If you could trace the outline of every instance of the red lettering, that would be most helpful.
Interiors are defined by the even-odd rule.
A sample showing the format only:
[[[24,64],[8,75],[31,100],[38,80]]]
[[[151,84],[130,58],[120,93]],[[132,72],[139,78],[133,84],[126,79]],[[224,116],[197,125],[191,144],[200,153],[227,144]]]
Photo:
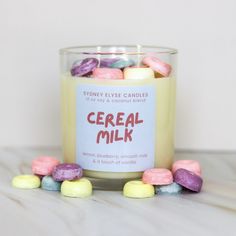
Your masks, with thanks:
[[[110,143],[113,143],[114,139],[114,130],[112,130],[110,136]]]
[[[130,113],[127,118],[125,123],[125,127],[129,127],[127,126],[131,125],[131,127],[134,127],[134,114],[132,113]]]
[[[101,130],[97,133],[96,142],[98,145],[102,140],[107,144],[117,142],[117,141],[132,142],[133,129],[129,129],[128,127],[133,127],[137,124],[144,123],[144,119],[140,119],[140,115],[138,112],[134,113],[130,113],[126,116],[127,115],[123,112],[118,112],[115,116],[111,113],[105,114],[106,113],[99,111],[101,112],[90,112],[87,116],[87,120],[90,124],[103,125],[104,125],[104,128],[108,128],[110,126],[114,127],[118,126],[122,126],[124,127],[124,131],[119,129],[115,129],[107,131],[105,130]]]
[[[126,127],[124,137],[124,142],[127,142],[129,138],[130,143],[132,140],[132,136],[131,135],[133,131],[132,129],[130,130],[129,131]]]
[[[96,143],[99,144],[100,142],[100,138],[101,138],[105,139],[106,137],[106,144],[110,143],[109,142],[109,132],[107,131],[99,131],[99,134],[98,132]]]
[[[115,125],[113,121],[114,117],[112,114],[108,114],[106,117],[105,122],[105,127],[107,128],[109,124],[114,127]]]
[[[103,112],[98,112],[97,115],[96,124],[99,125],[104,125],[103,118],[103,117],[105,113]]]
[[[93,120],[91,120],[91,116],[94,116],[95,114],[96,113],[92,112],[90,113],[89,113],[87,117],[87,121],[92,124],[95,124],[95,121]]]
[[[123,126],[124,125],[123,118],[123,117],[125,113],[121,112],[118,112],[117,114],[116,121],[116,125],[119,126]]]
[[[123,137],[119,137],[119,130],[116,130],[115,133],[115,141],[122,141],[123,139]]]
[[[135,114],[135,124],[143,123],[143,120],[140,119],[139,121],[139,113],[137,111]]]
[[[130,142],[132,141],[132,137],[133,129],[129,130],[130,129],[126,128],[124,134],[124,136],[119,136],[119,131],[118,129],[110,131],[99,131],[97,135],[96,143],[99,144],[101,141],[101,139],[105,139],[106,144],[112,143],[115,142],[124,140],[124,142]]]

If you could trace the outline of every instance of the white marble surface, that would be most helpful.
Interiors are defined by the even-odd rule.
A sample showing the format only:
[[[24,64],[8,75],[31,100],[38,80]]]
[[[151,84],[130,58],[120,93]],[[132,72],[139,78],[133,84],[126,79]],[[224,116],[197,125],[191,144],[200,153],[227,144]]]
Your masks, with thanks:
[[[19,236],[23,235],[28,236],[66,235],[93,236],[137,236],[141,235],[150,236],[189,235],[193,236],[212,235],[235,235],[236,223],[236,153],[204,153],[178,152],[175,159],[195,159],[199,160],[203,168],[204,183],[202,192],[199,194],[184,194],[176,196],[157,196],[153,198],[140,200],[124,198],[120,192],[102,191],[94,191],[93,196],[87,199],[75,199],[62,197],[59,193],[44,191],[40,189],[32,190],[20,190],[11,187],[11,178],[17,174],[30,173],[30,165],[31,159],[38,155],[46,154],[60,156],[60,151],[57,149],[45,149],[41,148],[27,149],[21,149],[5,148],[0,150],[0,236]]]

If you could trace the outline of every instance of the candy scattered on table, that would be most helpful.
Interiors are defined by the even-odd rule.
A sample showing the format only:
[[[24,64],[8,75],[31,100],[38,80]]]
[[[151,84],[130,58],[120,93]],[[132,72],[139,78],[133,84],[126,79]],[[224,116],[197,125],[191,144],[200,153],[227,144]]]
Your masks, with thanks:
[[[142,179],[143,182],[146,183],[154,185],[167,185],[172,183],[173,181],[173,177],[171,171],[167,169],[161,168],[151,168],[153,169],[148,169],[144,171]]]
[[[172,166],[172,173],[174,174],[176,171],[177,170],[181,168],[184,169],[188,170],[200,176],[201,176],[201,168],[199,162],[195,160],[178,160],[174,162]]]
[[[127,79],[135,80],[136,79],[151,79],[155,78],[154,71],[152,69],[148,68],[141,68],[133,67],[129,67],[124,69],[124,78]]]
[[[149,198],[154,196],[155,194],[155,190],[152,184],[146,184],[141,181],[135,180],[134,181],[130,181],[125,184],[123,190],[123,194],[125,197],[134,198]]]
[[[63,163],[61,164],[60,164],[55,167],[54,168],[52,174],[53,179],[56,181],[72,180],[81,178],[83,174],[82,168],[77,164],[75,163]]]
[[[188,189],[195,192],[200,192],[201,190],[202,185],[203,181],[201,177],[198,175],[188,170],[184,169],[178,169],[174,174],[174,181],[187,189]]]
[[[50,176],[44,176],[41,181],[41,188],[45,190],[52,191],[60,191],[61,187],[61,182],[56,181]]]
[[[47,175],[51,175],[52,172],[54,167],[60,163],[56,158],[47,156],[40,156],[32,161],[32,171],[34,174],[42,176]]]
[[[117,80],[124,79],[123,74],[123,73],[120,69],[114,68],[97,68],[93,70],[92,78],[93,76],[93,78],[104,79],[110,79]]]
[[[40,186],[40,178],[38,176],[32,175],[17,175],[19,176],[15,176],[12,181],[12,186],[16,188],[26,189],[30,189],[39,188]]]
[[[62,195],[67,197],[82,198],[91,196],[93,189],[91,182],[87,178],[82,177],[83,171],[79,164],[73,163],[61,163],[54,157],[41,156],[32,161],[32,171],[38,175],[21,175],[15,176],[12,180],[12,186],[16,188],[27,189],[32,189],[41,187],[43,190],[56,191],[60,191]],[[186,189],[197,193],[201,191],[203,181],[200,176],[201,172],[201,168],[199,162],[192,160],[180,160],[174,162],[172,166],[172,173],[170,170],[162,168],[154,168],[145,170],[143,174],[142,180],[133,180],[126,183],[123,188],[123,196],[130,198],[148,198],[152,197],[156,194],[178,194]]]
[[[70,181],[66,180],[62,183],[61,188],[61,194],[68,197],[81,198],[83,198],[88,197],[92,195],[92,186],[91,182],[87,179],[86,178],[82,178],[78,180],[74,180]]]
[[[156,186],[155,187],[155,192],[158,194],[176,194],[180,193],[183,189],[182,186],[174,182],[168,185]]]

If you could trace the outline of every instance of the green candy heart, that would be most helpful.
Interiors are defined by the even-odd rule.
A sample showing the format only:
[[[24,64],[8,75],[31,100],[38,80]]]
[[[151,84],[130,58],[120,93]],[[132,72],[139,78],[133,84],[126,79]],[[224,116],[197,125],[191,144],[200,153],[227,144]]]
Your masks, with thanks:
[[[113,63],[113,65],[112,63],[110,67],[113,68],[117,68],[121,69],[127,67],[134,66],[135,64],[136,63],[132,60],[130,59],[126,60],[123,59],[119,60]]]

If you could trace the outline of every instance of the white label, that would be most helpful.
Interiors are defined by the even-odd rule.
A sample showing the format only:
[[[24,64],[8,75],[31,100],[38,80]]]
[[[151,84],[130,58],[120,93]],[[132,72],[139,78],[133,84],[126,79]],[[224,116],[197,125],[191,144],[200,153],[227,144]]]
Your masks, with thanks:
[[[120,172],[133,172],[144,171],[145,169],[154,167],[155,143],[155,128],[156,100],[155,89],[152,85],[138,86],[113,86],[91,85],[80,85],[77,87],[76,108],[76,152],[77,163],[81,165],[83,169],[99,171]]]

